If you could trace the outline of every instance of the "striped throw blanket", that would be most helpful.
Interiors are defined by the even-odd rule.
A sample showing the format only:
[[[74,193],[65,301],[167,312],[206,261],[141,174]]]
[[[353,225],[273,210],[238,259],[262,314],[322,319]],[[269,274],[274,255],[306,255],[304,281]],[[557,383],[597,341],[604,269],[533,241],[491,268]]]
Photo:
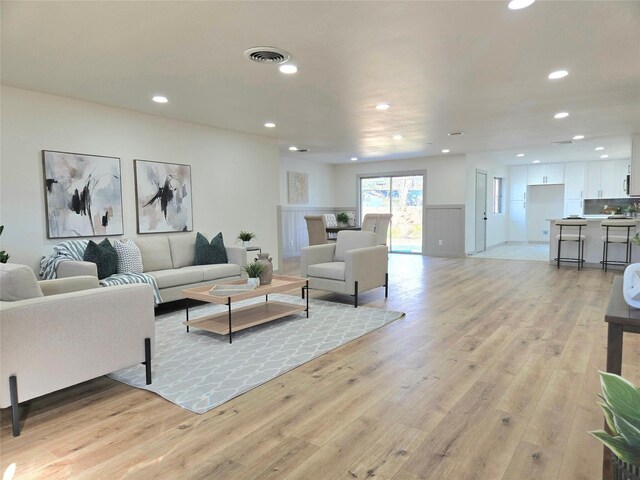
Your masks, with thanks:
[[[84,253],[88,244],[88,240],[67,240],[54,247],[54,252],[41,260],[40,276],[45,280],[57,278],[57,269],[59,264],[64,261],[83,261]],[[110,286],[140,283],[145,283],[150,284],[153,288],[154,303],[158,305],[162,300],[155,278],[150,275],[143,273],[122,273],[113,275],[99,281],[100,284],[106,287]]]

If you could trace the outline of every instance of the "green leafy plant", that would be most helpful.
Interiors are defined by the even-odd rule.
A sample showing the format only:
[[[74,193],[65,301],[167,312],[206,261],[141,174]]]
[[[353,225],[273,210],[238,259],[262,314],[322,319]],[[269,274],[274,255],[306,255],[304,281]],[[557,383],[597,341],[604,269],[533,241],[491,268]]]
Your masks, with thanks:
[[[336,219],[338,223],[343,224],[347,224],[349,221],[349,217],[346,212],[341,212],[336,215]]]
[[[257,237],[254,233],[242,230],[241,230],[237,238],[238,240],[245,241],[249,241]]]
[[[603,410],[606,422],[610,433],[603,430],[591,431],[590,433],[597,438],[605,445],[622,461],[635,466],[640,466],[640,390],[634,384],[615,374],[600,372],[600,377],[603,394],[598,396],[604,401],[600,405]]]
[[[3,250],[1,251],[0,252],[0,263],[7,263],[8,259],[9,259],[10,255],[8,254]],[[1,235],[4,229],[4,225],[0,225],[0,235]]]
[[[249,263],[244,266],[244,270],[250,278],[257,278],[262,274],[264,270],[264,266],[260,263],[254,261],[254,262]]]

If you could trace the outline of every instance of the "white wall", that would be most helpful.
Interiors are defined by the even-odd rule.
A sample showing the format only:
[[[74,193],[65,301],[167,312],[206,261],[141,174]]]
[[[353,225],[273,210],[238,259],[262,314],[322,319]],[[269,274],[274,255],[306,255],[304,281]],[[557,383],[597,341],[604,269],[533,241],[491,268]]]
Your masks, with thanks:
[[[358,195],[357,174],[382,174],[416,170],[426,170],[426,205],[464,204],[465,200],[465,156],[461,155],[448,156],[402,160],[380,161],[364,163],[353,163],[335,166],[335,189],[336,205],[343,206],[356,206],[358,201]]]
[[[466,180],[465,203],[466,207],[465,224],[465,252],[470,253],[475,252],[475,200],[476,170],[479,169],[487,172],[487,203],[486,248],[506,242],[507,238],[508,223],[506,202],[507,198],[508,184],[507,176],[508,170],[505,165],[483,158],[483,154],[468,154],[466,162]],[[493,177],[504,177],[503,214],[493,214]]]
[[[334,175],[334,165],[296,159],[280,157],[280,204],[284,207],[292,206],[299,207],[336,207],[335,200]],[[309,182],[309,203],[304,205],[296,204],[290,204],[288,201],[288,181],[287,172],[302,172],[308,174]]]
[[[233,244],[241,228],[257,233],[256,243],[276,259],[278,255],[276,207],[280,199],[278,145],[275,139],[214,128],[3,86],[1,92],[1,106],[0,223],[6,227],[0,240],[3,247],[11,256],[10,262],[26,264],[36,269],[41,256],[49,254],[58,240],[47,240],[41,150],[52,150],[121,157],[124,226],[124,237],[136,237],[136,224],[133,159],[140,159],[191,164],[192,173],[194,229],[211,236],[222,230],[226,244]]]

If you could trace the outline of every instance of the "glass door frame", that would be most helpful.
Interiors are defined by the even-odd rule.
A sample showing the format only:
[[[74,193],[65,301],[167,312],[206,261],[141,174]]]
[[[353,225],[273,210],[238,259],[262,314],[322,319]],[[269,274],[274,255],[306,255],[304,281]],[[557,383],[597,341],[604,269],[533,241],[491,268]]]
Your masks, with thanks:
[[[364,173],[356,175],[357,215],[361,224],[362,218],[362,193],[361,189],[362,179],[378,178],[383,177],[392,177],[423,176],[422,228],[422,238],[421,253],[415,252],[394,252],[390,250],[390,253],[396,253],[406,255],[425,255],[426,245],[426,229],[427,199],[426,195],[427,191],[427,170],[407,170],[403,171],[397,171],[373,173]],[[393,224],[393,217],[391,220],[391,224]]]

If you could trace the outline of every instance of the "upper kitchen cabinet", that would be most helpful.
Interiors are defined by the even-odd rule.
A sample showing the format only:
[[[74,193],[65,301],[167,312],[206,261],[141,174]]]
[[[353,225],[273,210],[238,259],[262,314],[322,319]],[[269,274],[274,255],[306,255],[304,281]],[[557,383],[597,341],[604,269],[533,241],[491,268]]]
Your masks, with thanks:
[[[632,137],[631,164],[630,195],[633,196],[640,196],[640,134],[637,134]]]
[[[582,199],[584,196],[586,172],[586,167],[585,162],[573,162],[565,164],[564,180],[565,188],[564,195],[565,193],[565,199]]]
[[[564,164],[560,163],[556,163],[552,164],[545,164],[529,165],[527,168],[527,181],[528,185],[562,184],[564,181]]]
[[[527,176],[527,165],[521,166],[514,166],[510,168],[510,175],[509,179],[510,185],[510,194],[509,201],[522,201],[526,200]]]
[[[587,186],[585,198],[622,198],[627,197],[626,188],[627,175],[629,172],[629,160],[606,160],[604,161],[595,161],[587,163]]]

